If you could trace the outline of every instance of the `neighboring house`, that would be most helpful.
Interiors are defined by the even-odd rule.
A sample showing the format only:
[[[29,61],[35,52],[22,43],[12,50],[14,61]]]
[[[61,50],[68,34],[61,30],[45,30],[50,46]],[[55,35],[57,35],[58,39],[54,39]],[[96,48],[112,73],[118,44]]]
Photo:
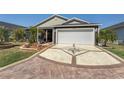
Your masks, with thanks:
[[[7,29],[11,31],[13,31],[18,28],[27,28],[23,26],[10,23],[0,21],[0,28]]]
[[[124,44],[124,22],[122,22],[108,27],[107,28],[103,28],[105,29],[113,31],[115,31],[116,35],[117,35],[117,39],[115,43],[118,44]]]
[[[45,31],[45,38],[46,42],[53,42],[55,44],[82,44],[95,45],[96,43],[96,34],[99,30],[99,24],[91,23],[84,20],[83,20],[76,18],[69,19],[59,15],[55,15],[51,16],[45,20],[40,23],[34,26],[38,28],[36,29],[39,30],[41,29]],[[39,39],[41,34],[39,32],[37,36],[37,41],[40,43]]]
[[[0,28],[5,29],[9,31],[9,34],[14,33],[12,32],[19,28],[27,29],[26,28],[26,27],[19,25],[14,24],[1,21],[0,22]]]

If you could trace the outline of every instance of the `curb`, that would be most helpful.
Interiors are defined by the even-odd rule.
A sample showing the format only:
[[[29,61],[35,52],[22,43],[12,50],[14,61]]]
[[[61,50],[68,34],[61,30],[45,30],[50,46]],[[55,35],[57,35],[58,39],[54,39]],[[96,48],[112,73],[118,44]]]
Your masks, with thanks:
[[[51,45],[49,46],[38,52],[37,52],[31,56],[25,59],[23,59],[21,60],[8,65],[0,68],[0,71],[4,70],[8,68],[22,63],[27,61],[32,58],[43,52],[49,48],[53,46],[54,45]]]
[[[124,63],[124,59],[113,53],[101,47],[97,47],[100,49],[104,51],[108,54],[110,55],[122,63]]]

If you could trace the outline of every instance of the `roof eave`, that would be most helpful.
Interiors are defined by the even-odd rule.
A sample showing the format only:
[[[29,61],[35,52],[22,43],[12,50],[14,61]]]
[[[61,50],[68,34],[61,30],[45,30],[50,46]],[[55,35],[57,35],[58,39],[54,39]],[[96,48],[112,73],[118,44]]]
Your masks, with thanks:
[[[53,26],[56,27],[65,27],[72,26],[70,27],[77,26],[100,26],[102,24],[86,24],[82,25],[65,25]]]

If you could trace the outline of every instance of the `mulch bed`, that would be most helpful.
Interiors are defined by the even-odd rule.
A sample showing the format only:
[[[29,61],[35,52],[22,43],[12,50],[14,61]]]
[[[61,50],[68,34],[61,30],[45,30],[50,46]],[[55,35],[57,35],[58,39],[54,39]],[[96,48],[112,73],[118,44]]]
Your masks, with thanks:
[[[29,47],[22,46],[22,49],[33,50],[38,50],[38,51],[43,49],[49,46],[50,44],[45,43],[47,44],[39,44],[39,45],[36,43],[32,43],[34,44],[29,45]]]

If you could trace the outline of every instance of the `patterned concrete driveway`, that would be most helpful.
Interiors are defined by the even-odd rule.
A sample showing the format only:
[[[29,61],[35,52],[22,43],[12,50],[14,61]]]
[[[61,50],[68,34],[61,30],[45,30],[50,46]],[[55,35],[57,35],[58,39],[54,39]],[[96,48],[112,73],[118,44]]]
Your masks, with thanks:
[[[117,78],[115,79],[124,78],[124,63],[121,62],[118,64],[103,66],[84,66],[82,65],[81,67],[75,66],[68,64],[64,64],[57,62],[49,60],[38,55],[36,55],[36,56],[26,61],[21,63],[7,68],[0,71],[0,78],[3,79],[44,79],[42,78],[49,79],[55,79],[53,78],[62,79],[106,79],[106,78],[110,79]]]
[[[64,63],[74,65],[81,65],[94,66],[99,65],[97,66],[110,65],[118,64],[122,63],[104,51],[100,49],[95,46],[89,45],[91,46],[87,45],[73,45],[58,44],[60,45],[56,45],[51,48],[40,54],[41,57],[54,61],[61,63]]]

